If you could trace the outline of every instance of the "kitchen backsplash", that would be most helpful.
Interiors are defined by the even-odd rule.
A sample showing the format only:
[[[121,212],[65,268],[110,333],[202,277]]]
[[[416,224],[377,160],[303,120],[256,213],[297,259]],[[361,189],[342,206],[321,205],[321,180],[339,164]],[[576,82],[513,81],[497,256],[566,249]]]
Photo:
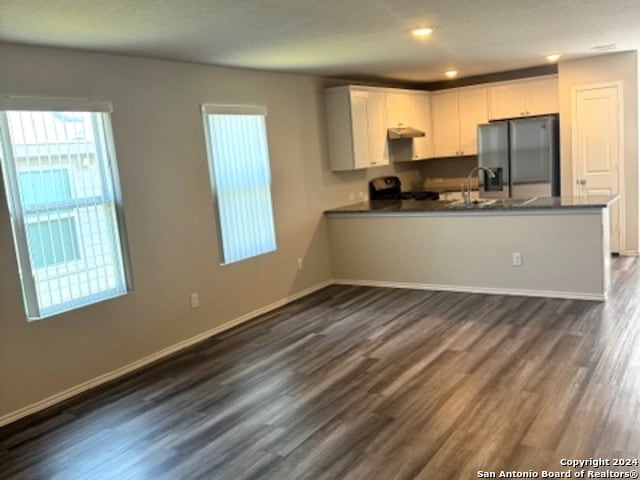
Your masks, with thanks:
[[[477,155],[471,156],[448,158],[433,159],[422,161],[420,167],[420,172],[423,179],[430,178],[439,178],[466,177],[470,170],[478,165],[478,160]]]
[[[436,191],[440,193],[449,192],[460,192],[463,184],[466,186],[467,176],[445,177],[428,177],[424,179],[423,188],[430,191]],[[471,182],[471,186],[472,190],[476,190],[478,186],[477,176],[473,176]]]

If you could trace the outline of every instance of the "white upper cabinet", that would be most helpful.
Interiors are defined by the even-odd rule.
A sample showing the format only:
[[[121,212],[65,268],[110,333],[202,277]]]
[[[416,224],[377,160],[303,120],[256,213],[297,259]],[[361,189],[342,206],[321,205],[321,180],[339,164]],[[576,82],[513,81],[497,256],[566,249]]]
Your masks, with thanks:
[[[499,119],[555,113],[559,111],[558,85],[556,75],[551,77],[542,77],[538,79],[520,80],[496,85],[489,88],[489,119]]]
[[[470,155],[477,154],[477,126],[488,121],[487,89],[483,87],[481,88],[474,88],[460,89],[459,94],[460,136],[460,155]]]
[[[559,101],[558,78],[556,76],[535,80],[528,81],[527,96],[527,111],[529,115],[539,115],[559,112]]]
[[[399,127],[411,127],[425,132],[425,137],[389,141],[389,158],[393,161],[409,161],[425,159],[431,156],[432,152],[431,113],[430,94],[426,92],[388,89],[386,93],[386,104],[387,124],[388,128]]]
[[[344,86],[325,90],[325,99],[327,114],[327,125],[331,168],[335,171],[359,169],[385,165],[389,164],[387,141],[387,125],[386,116],[385,93],[379,89],[370,89],[365,87]]]
[[[386,105],[387,123],[388,127],[409,127],[413,119],[413,101],[411,93],[403,90],[391,90],[391,89],[386,92]]]
[[[559,112],[558,84],[556,75],[443,90],[435,92],[360,86],[342,86],[325,90],[330,160],[332,171],[361,169],[386,165],[390,162],[421,160],[431,158],[477,155],[477,126],[490,120],[555,113]],[[395,127],[410,127],[426,132],[424,137],[388,140],[387,129]]]
[[[433,157],[449,157],[465,155],[472,155],[477,153],[477,125],[488,121],[487,108],[487,89],[483,87],[453,89],[433,93],[431,97],[433,140]]]
[[[417,160],[429,158],[433,155],[433,137],[431,121],[432,117],[431,112],[431,100],[429,92],[417,92],[412,94],[413,100],[413,114],[415,122],[412,126],[426,133],[424,137],[418,137],[413,139],[413,145],[412,160]]]
[[[458,92],[445,91],[432,94],[431,101],[433,125],[433,155],[437,157],[448,157],[458,155],[460,150],[460,138],[458,102]]]

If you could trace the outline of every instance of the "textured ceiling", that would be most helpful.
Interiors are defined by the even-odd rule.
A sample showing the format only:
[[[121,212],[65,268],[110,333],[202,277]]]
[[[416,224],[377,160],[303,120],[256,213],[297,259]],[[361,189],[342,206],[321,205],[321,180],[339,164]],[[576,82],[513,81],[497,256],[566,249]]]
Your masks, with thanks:
[[[596,54],[592,46],[615,43],[617,51],[640,49],[640,0],[338,0],[0,0],[0,41],[63,47],[231,66],[354,78],[376,78],[408,82],[441,81],[445,70],[455,68],[465,77],[544,64],[544,55],[561,52],[564,59]],[[436,30],[429,39],[418,42],[407,33],[411,28],[423,25],[433,26]]]

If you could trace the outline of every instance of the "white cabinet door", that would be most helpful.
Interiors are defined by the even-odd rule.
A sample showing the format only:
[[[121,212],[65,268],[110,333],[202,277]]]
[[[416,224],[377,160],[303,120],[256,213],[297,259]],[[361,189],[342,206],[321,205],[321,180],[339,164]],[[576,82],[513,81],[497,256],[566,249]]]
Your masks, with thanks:
[[[459,133],[458,98],[458,91],[453,92],[443,92],[433,93],[431,97],[433,141],[433,155],[436,157],[449,157],[458,155],[460,142]]]
[[[388,127],[396,127],[413,126],[410,125],[412,113],[412,97],[410,93],[399,91],[397,92],[391,91],[386,92],[386,111]]]
[[[559,98],[557,78],[546,78],[527,82],[527,87],[526,110],[528,115],[539,115],[559,112]]]
[[[389,164],[387,141],[387,127],[385,101],[385,94],[381,92],[367,92],[367,127],[369,143],[369,166],[379,166]]]
[[[477,153],[477,125],[488,121],[487,106],[487,91],[485,87],[479,88],[466,88],[432,94],[432,101],[433,157],[446,157],[466,155],[472,155]]]
[[[459,90],[459,101],[458,108],[460,120],[460,143],[459,147],[460,155],[472,155],[477,154],[477,125],[487,123],[488,118],[487,92],[486,88],[474,88]]]
[[[503,84],[489,88],[490,119],[496,119],[511,118],[525,115],[526,109],[525,105],[526,89],[522,82],[517,83]]]
[[[555,113],[559,112],[559,103],[557,77],[553,76],[530,80],[520,80],[489,87],[489,118],[493,120],[499,119]]]
[[[336,171],[360,169],[369,167],[385,165],[389,163],[387,143],[386,137],[387,133],[385,98],[384,92],[379,89],[369,89],[361,87],[346,86],[327,89],[325,93],[330,162],[332,170]]]
[[[386,119],[388,127],[411,127],[425,132],[425,136],[411,139],[395,140],[388,142],[388,157],[395,162],[402,161],[411,161],[425,159],[432,155],[431,115],[430,94],[426,92],[388,89],[386,93]]]
[[[355,169],[365,168],[369,166],[370,160],[370,147],[368,117],[368,94],[365,92],[356,91],[350,93],[351,113],[353,148],[353,161]]]
[[[413,145],[412,160],[418,160],[425,159],[431,157],[433,153],[433,140],[431,124],[431,101],[429,93],[417,93],[412,95],[412,120],[415,128],[425,132],[425,137],[418,137],[413,139]]]

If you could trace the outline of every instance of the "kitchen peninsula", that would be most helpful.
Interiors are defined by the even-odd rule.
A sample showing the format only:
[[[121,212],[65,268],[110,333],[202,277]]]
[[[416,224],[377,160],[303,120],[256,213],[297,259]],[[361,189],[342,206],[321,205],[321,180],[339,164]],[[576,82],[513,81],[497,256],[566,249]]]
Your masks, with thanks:
[[[332,264],[336,283],[469,292],[596,300],[605,301],[610,278],[609,223],[609,207],[619,196],[607,196],[510,199],[480,206],[448,202],[407,200],[366,202],[326,211],[330,235]]]

